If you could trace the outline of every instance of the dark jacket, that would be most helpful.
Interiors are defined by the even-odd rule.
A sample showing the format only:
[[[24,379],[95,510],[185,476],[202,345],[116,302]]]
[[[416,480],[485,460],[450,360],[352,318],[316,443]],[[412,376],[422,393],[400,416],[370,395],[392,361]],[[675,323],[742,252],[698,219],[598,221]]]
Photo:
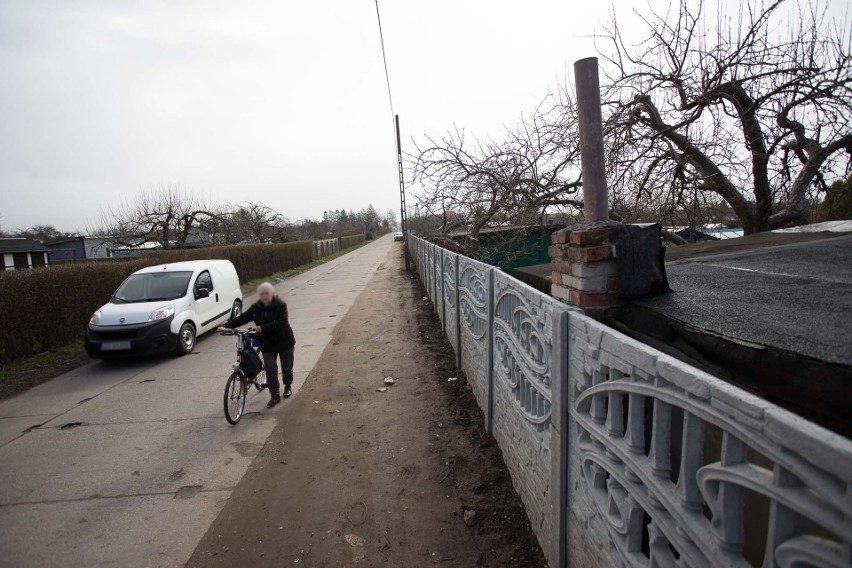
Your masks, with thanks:
[[[288,311],[286,303],[275,295],[269,305],[265,305],[259,300],[239,316],[228,321],[224,326],[230,328],[238,327],[251,321],[262,331],[256,337],[259,342],[261,351],[267,353],[285,351],[294,347],[295,339],[293,331],[288,320]]]

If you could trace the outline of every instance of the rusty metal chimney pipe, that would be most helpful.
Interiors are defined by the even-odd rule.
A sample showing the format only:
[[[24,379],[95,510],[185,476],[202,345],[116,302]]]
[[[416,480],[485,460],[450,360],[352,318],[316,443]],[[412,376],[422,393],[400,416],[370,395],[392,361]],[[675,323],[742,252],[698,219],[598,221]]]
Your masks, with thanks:
[[[579,127],[585,223],[590,224],[608,221],[608,195],[604,157],[603,133],[598,68],[598,61],[596,57],[580,59],[574,63],[574,69]]]

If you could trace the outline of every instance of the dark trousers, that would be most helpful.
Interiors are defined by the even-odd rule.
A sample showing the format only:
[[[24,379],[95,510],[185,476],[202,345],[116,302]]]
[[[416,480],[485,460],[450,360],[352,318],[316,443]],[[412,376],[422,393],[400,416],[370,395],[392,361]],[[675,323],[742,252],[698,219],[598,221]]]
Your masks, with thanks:
[[[291,385],[293,380],[294,347],[287,350],[279,352],[262,352],[265,369],[267,384],[270,394],[275,395],[279,394],[278,367],[278,360],[280,357],[283,383],[286,386]]]

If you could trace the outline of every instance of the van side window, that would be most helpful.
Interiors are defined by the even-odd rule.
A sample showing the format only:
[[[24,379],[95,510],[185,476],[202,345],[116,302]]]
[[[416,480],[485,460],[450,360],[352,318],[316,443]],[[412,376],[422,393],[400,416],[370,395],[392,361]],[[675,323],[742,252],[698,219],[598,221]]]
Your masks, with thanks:
[[[200,289],[207,289],[208,295],[213,292],[213,285],[211,276],[209,271],[205,271],[200,274],[196,280],[194,288],[194,295],[196,299],[201,298]]]

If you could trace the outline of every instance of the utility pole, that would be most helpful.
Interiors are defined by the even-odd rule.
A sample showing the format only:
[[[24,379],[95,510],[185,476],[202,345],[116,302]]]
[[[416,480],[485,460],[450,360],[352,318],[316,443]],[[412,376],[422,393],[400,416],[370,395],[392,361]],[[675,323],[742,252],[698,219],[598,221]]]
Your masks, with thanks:
[[[395,124],[398,158],[400,197],[400,222],[403,235],[405,262],[406,271],[410,271],[410,255],[408,247],[407,238],[408,237],[406,211],[405,194],[405,188],[403,170],[403,164],[401,148],[401,141],[399,121],[398,113],[395,117]]]

